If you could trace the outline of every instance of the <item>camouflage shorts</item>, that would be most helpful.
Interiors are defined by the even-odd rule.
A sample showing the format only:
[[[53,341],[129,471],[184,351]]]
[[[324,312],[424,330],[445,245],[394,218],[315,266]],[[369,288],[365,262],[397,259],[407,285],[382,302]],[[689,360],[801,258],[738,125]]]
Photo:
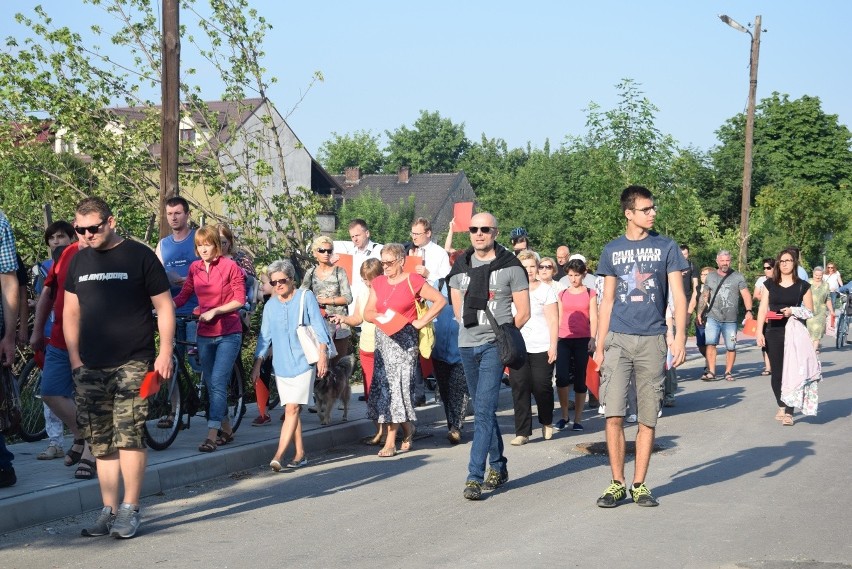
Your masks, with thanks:
[[[105,457],[115,453],[119,449],[138,449],[145,448],[144,424],[148,410],[148,401],[139,396],[140,387],[145,374],[150,368],[150,363],[139,361],[131,361],[119,367],[92,369],[82,366],[72,371],[75,388],[75,399],[77,407],[77,419],[82,435],[91,445],[93,454],[97,457]]]

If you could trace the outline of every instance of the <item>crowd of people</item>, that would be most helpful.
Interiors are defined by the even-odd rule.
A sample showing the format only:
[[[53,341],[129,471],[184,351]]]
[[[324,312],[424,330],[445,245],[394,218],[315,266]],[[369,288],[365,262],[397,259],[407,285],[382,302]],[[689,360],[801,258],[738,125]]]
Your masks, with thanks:
[[[235,439],[226,411],[227,383],[248,329],[245,311],[265,297],[251,378],[254,383],[259,413],[252,426],[269,425],[269,384],[274,380],[284,409],[279,444],[269,466],[276,471],[307,466],[300,415],[303,407],[312,404],[315,381],[333,374],[336,366],[356,348],[364,381],[364,400],[377,431],[365,442],[379,447],[378,457],[390,457],[413,450],[417,408],[425,403],[425,378],[433,374],[444,409],[449,443],[462,443],[465,417],[472,406],[473,430],[463,497],[472,501],[508,482],[509,474],[497,413],[501,383],[511,386],[516,447],[533,437],[533,405],[543,441],[562,430],[583,431],[589,365],[600,372],[597,397],[588,402],[603,414],[612,477],[596,505],[609,509],[629,496],[641,507],[659,504],[646,483],[657,420],[665,407],[675,405],[676,369],[685,359],[686,333],[694,311],[696,342],[707,363],[701,379],[734,381],[740,301],[761,349],[781,425],[792,426],[794,409],[812,410],[820,342],[837,295],[849,292],[833,262],[804,275],[795,246],[762,260],[763,273],[750,292],[744,275],[731,269],[731,253],[719,250],[714,267],[695,268],[686,246],[653,232],[656,210],[653,194],[642,186],[629,186],[620,196],[626,231],[601,250],[595,271],[590,271],[585,257],[561,245],[553,258],[538,254],[523,227],[510,232],[511,250],[498,242],[499,221],[488,212],[475,213],[466,229],[451,224],[444,248],[434,243],[429,219],[414,219],[408,243],[376,244],[364,219],[350,221],[348,242],[317,236],[310,248],[315,261],[299,283],[293,262],[278,259],[259,271],[238,248],[228,225],[190,227],[189,204],[182,198],[169,199],[165,213],[171,232],[154,249],[119,236],[110,206],[98,198],[86,198],[78,205],[73,223],[56,222],[43,235],[52,257],[34,267],[38,295],[32,334],[27,338],[22,286],[10,223],[0,211],[0,278],[3,324],[0,358],[6,367],[14,361],[16,341],[45,352],[41,384],[49,443],[39,460],[62,459],[78,479],[98,478],[104,506],[96,521],[82,530],[84,536],[133,537],[140,523],[139,500],[146,462],[143,424],[148,410],[138,391],[147,373],[172,376],[172,352],[194,342],[210,401],[206,433],[198,452],[211,453]],[[624,422],[638,422],[635,469],[629,485],[624,472]],[[0,434],[0,487],[16,483],[11,454]],[[470,248],[452,249],[453,235],[460,230],[469,233]],[[717,344],[726,346],[724,372],[717,375]],[[352,257],[349,275],[338,263],[341,253]],[[67,452],[63,445],[63,425],[74,436]],[[792,372],[790,360],[799,364],[801,378]],[[181,419],[171,415],[159,419],[167,423]]]

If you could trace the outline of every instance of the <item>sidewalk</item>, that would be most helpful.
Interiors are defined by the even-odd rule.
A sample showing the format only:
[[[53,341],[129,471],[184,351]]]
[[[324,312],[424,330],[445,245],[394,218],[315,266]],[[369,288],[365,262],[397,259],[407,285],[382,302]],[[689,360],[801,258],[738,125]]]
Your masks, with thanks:
[[[176,488],[268,464],[277,447],[280,430],[281,409],[271,410],[272,422],[262,427],[252,427],[251,422],[258,414],[256,404],[249,404],[234,441],[212,453],[201,453],[196,449],[206,436],[206,425],[202,417],[193,418],[190,429],[180,432],[172,445],[164,451],[150,450],[142,496],[148,496]],[[65,467],[61,459],[41,461],[35,458],[48,444],[45,440],[35,443],[18,443],[8,447],[15,455],[14,465],[18,480],[15,486],[0,490],[0,534],[97,509],[102,507],[97,480],[85,481],[73,479],[75,467]],[[366,417],[366,403],[357,400],[363,393],[363,385],[353,385],[348,422],[341,422],[342,411],[335,408],[332,415],[332,424],[326,427],[320,426],[318,415],[303,411],[302,416],[304,443],[308,457],[334,447],[353,443],[374,433],[374,426]],[[422,425],[445,421],[444,409],[439,403],[417,408],[418,423]],[[511,392],[507,387],[501,390],[500,410],[511,409]],[[687,360],[701,358],[693,337],[687,340]],[[739,335],[740,350],[754,345],[754,339]],[[70,448],[72,438],[66,437],[65,449]]]

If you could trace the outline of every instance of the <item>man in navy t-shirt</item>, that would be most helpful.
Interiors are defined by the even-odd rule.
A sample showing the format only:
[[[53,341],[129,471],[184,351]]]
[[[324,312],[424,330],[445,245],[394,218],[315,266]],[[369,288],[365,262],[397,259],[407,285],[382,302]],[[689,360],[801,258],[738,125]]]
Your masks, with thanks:
[[[635,474],[630,492],[633,499],[639,506],[657,506],[657,502],[644,482],[653,445],[657,419],[662,403],[667,348],[672,352],[672,366],[679,366],[685,359],[687,301],[684,292],[681,272],[688,265],[675,242],[652,231],[657,209],[650,191],[642,186],[630,186],[621,193],[621,206],[627,221],[625,234],[606,245],[601,254],[597,273],[604,278],[604,290],[598,317],[598,340],[594,358],[601,370],[599,399],[605,407],[607,444],[612,476],[611,484],[597,501],[599,507],[615,507],[627,494],[624,472],[625,438],[622,430],[631,375],[635,377],[639,426],[636,441]],[[675,308],[675,335],[667,335],[665,313],[669,293]]]

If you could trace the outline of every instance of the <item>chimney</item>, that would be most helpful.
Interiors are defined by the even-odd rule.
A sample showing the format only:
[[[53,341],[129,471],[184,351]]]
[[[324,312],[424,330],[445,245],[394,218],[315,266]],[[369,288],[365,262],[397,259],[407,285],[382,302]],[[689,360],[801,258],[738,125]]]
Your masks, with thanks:
[[[352,167],[347,167],[344,169],[345,179],[345,183],[353,185],[358,184],[360,177],[360,168],[356,166]]]
[[[410,166],[403,166],[398,169],[398,183],[406,184],[409,182]]]

